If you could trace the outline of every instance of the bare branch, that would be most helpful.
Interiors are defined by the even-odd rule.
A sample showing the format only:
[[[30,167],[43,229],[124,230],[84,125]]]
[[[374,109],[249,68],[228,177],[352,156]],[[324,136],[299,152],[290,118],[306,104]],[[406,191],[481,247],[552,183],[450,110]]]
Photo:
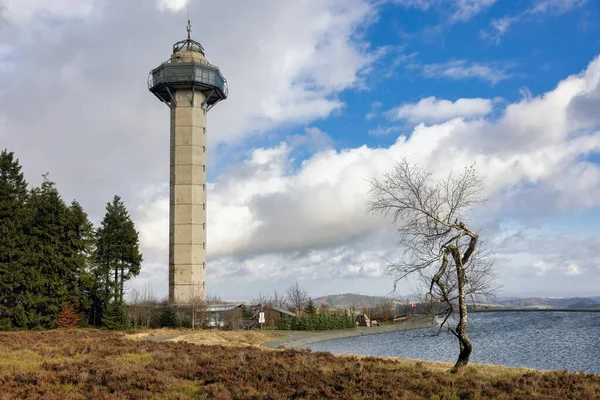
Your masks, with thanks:
[[[402,159],[391,173],[384,174],[382,180],[371,179],[370,200],[367,204],[368,212],[385,215],[396,227],[399,237],[398,243],[404,250],[402,257],[394,263],[389,263],[385,273],[394,278],[394,290],[399,281],[415,273],[429,289],[428,296],[431,301],[447,305],[439,315],[443,316],[442,328],[454,310],[457,301],[460,319],[456,328],[448,327],[459,339],[462,352],[456,367],[466,365],[471,349],[471,344],[466,332],[466,299],[481,295],[486,296],[493,294],[494,288],[493,259],[489,253],[484,252],[478,234],[467,226],[466,213],[474,207],[484,202],[483,195],[483,180],[477,176],[474,163],[458,175],[450,173],[443,179],[434,182],[431,172],[410,164],[406,159]]]

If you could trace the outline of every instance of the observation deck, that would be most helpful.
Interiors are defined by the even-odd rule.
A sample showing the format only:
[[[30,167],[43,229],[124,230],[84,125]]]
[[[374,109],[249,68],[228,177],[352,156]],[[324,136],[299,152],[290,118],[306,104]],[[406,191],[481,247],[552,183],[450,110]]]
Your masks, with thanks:
[[[151,71],[148,80],[148,88],[156,97],[170,106],[174,106],[174,93],[178,90],[186,90],[199,91],[205,96],[207,105],[209,108],[228,97],[228,89],[226,80],[217,67],[204,60],[204,50],[199,43],[188,38],[173,45],[173,53],[170,59]]]

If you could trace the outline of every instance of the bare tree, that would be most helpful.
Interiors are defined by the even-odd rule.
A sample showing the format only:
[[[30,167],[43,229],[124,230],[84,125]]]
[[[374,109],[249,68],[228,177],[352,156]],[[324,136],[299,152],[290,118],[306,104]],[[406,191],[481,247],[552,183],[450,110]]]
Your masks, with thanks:
[[[271,300],[266,294],[261,291],[260,290],[256,297],[251,300],[251,302],[255,305],[260,305],[261,309],[265,309],[263,308],[271,305]]]
[[[309,296],[307,291],[300,287],[300,286],[297,282],[286,289],[286,295],[288,302],[289,307],[291,307],[297,315],[301,315],[300,314],[306,305],[309,299]]]
[[[284,295],[280,293],[277,292],[277,290],[273,290],[273,295],[269,300],[272,305],[272,306],[280,308],[285,308],[287,304],[286,303],[286,299]]]
[[[206,300],[207,304],[223,304],[227,303],[227,302],[217,295],[207,295]]]
[[[436,311],[444,317],[440,328],[446,326],[458,338],[460,350],[454,369],[467,365],[472,351],[472,344],[467,333],[467,297],[477,294],[485,294],[493,291],[493,261],[490,254],[482,251],[479,234],[467,227],[464,213],[483,202],[483,180],[477,176],[474,165],[467,167],[459,176],[451,173],[444,179],[436,181],[429,172],[411,164],[404,158],[391,173],[386,173],[381,181],[375,179],[371,180],[370,200],[367,204],[368,212],[384,214],[396,226],[400,236],[399,243],[405,249],[403,257],[399,261],[389,264],[386,272],[394,277],[394,289],[399,281],[410,275],[417,275],[428,288],[427,296],[444,307]],[[455,311],[457,301],[459,317],[456,327],[450,326],[448,319]]]
[[[192,326],[192,330],[195,330],[196,325],[196,321],[199,320],[201,325],[205,321],[207,312],[207,301],[205,300],[203,290],[198,286],[194,286],[194,287],[188,298],[188,305],[190,310]]]

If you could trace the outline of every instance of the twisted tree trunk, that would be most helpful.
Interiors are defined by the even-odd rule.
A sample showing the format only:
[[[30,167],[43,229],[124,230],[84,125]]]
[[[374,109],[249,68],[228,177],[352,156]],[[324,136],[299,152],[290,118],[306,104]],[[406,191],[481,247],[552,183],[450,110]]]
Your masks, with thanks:
[[[471,352],[472,352],[472,344],[467,333],[467,328],[468,318],[466,292],[465,290],[466,282],[466,276],[464,264],[471,254],[477,242],[477,236],[471,238],[470,244],[468,250],[462,258],[458,247],[451,246],[451,252],[455,262],[457,273],[458,287],[459,295],[458,299],[459,303],[459,321],[455,330],[455,334],[459,341],[460,353],[454,368],[456,370],[468,364]]]

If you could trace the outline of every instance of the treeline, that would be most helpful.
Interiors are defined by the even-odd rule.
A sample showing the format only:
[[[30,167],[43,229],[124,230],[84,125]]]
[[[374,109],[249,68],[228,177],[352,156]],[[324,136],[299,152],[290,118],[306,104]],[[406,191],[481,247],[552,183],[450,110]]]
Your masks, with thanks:
[[[48,329],[57,328],[59,324],[85,326],[104,326],[111,329],[126,328],[129,323],[124,300],[124,291],[128,280],[139,274],[142,256],[139,250],[139,237],[134,225],[121,199],[116,195],[106,207],[106,213],[99,227],[94,227],[80,204],[76,201],[66,204],[52,181],[45,175],[40,187],[29,188],[14,153],[4,150],[0,155],[0,330]]]
[[[305,314],[298,318],[285,317],[280,319],[278,325],[278,329],[285,330],[329,330],[351,328],[355,328],[356,326],[353,317],[345,313],[333,313],[331,312],[326,314],[315,314],[313,315]]]

